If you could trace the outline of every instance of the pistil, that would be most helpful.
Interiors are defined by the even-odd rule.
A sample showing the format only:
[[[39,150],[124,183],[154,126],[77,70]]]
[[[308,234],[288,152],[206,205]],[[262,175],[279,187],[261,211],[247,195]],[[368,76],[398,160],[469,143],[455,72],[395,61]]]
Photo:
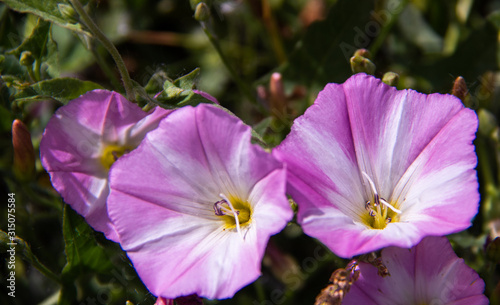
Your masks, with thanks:
[[[251,216],[251,208],[249,204],[240,200],[233,198],[231,199],[222,193],[218,195],[222,198],[222,200],[215,202],[213,207],[215,216],[219,216],[224,220],[225,224],[225,228],[232,228],[236,227],[238,234],[243,238],[241,231],[241,227],[249,223]]]
[[[384,199],[379,194],[372,179],[364,172],[362,172],[363,177],[367,180],[369,184],[372,192],[373,202],[368,200],[365,204],[365,208],[368,212],[371,220],[366,221],[368,225],[375,229],[381,229],[385,228],[387,224],[393,221],[394,216],[401,214],[402,212]]]

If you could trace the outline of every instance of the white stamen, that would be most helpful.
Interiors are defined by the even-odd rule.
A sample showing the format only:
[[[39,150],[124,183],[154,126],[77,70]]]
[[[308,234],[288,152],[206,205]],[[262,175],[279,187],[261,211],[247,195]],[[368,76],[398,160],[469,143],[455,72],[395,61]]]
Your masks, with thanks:
[[[362,174],[369,183],[373,193],[374,193],[374,197],[378,197],[378,193],[377,191],[374,183],[368,175],[368,174],[363,171],[361,172]]]
[[[402,211],[394,207],[385,200],[382,198],[380,198],[377,191],[374,183],[368,175],[368,174],[363,171],[361,172],[364,177],[369,183],[371,188],[374,195],[375,201],[377,201],[377,200],[387,207],[391,209],[393,211],[398,214],[400,214],[403,212]]]
[[[244,239],[240,229],[240,227],[238,215],[235,210],[231,202],[224,194],[220,193],[219,196],[225,200],[230,208],[232,212],[235,219],[235,220],[237,231],[241,238]]]
[[[380,198],[380,202],[393,211],[398,214],[401,214],[402,212],[402,211],[394,207],[386,201],[384,199]]]

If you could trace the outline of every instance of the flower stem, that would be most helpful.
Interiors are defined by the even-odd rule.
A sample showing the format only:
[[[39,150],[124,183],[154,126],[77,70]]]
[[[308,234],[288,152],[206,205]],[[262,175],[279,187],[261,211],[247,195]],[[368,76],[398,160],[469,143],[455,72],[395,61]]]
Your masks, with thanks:
[[[41,273],[46,277],[58,283],[62,283],[60,277],[53,272],[44,265],[38,259],[32,252],[30,247],[25,241],[20,238],[16,236],[14,240],[15,243],[20,245],[23,248],[21,252],[21,255],[27,260]]]
[[[114,60],[120,73],[127,97],[131,101],[135,101],[135,97],[133,93],[133,83],[127,70],[125,64],[118,51],[114,45],[104,34],[94,22],[85,10],[79,0],[70,0],[70,1],[74,8],[90,31],[103,45],[108,51]]]

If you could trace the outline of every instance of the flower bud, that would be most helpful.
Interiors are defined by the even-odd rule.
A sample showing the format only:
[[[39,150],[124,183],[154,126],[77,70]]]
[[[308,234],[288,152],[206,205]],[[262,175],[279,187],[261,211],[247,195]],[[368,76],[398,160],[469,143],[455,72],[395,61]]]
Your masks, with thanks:
[[[20,57],[19,61],[21,65],[26,66],[31,66],[33,63],[35,59],[30,51],[23,51],[20,56]]]
[[[458,98],[463,101],[465,98],[468,92],[468,90],[467,86],[463,77],[460,76],[455,79],[452,90],[452,95],[456,96]]]
[[[275,115],[282,116],[286,113],[286,99],[282,77],[280,73],[275,72],[271,75],[269,87],[270,95],[270,99],[271,109]]]
[[[362,56],[356,55],[355,55],[350,59],[351,69],[353,73],[355,73],[364,72],[368,74],[373,75],[375,71],[376,67],[368,58]]]
[[[353,56],[353,57],[360,56],[368,59],[372,59],[371,52],[369,50],[365,49],[360,49],[356,50]]]
[[[14,153],[13,168],[14,173],[18,179],[23,180],[30,180],[34,176],[35,170],[35,155],[30,133],[28,129],[22,121],[15,119],[12,125],[12,140]]]
[[[393,86],[397,86],[397,85],[399,81],[399,76],[397,73],[393,72],[388,72],[383,75],[382,81],[388,85]]]
[[[62,3],[58,3],[60,4],[57,4],[59,10],[63,16],[67,18],[71,23],[77,23],[79,19],[79,17],[78,15],[72,6],[67,4]]]
[[[203,2],[200,2],[196,7],[195,11],[194,16],[195,19],[200,22],[204,22],[208,20],[210,16],[210,10],[208,6]]]

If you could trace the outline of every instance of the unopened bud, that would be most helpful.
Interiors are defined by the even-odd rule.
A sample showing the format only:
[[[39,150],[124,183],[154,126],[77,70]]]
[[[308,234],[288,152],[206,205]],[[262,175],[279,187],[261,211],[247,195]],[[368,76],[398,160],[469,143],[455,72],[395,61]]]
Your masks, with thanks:
[[[33,63],[35,59],[30,51],[23,51],[20,56],[20,57],[19,61],[21,65],[26,66],[31,66]]]
[[[173,305],[174,303],[175,302],[171,299],[167,299],[160,296],[161,297],[158,297],[154,305]]]
[[[30,133],[28,129],[22,121],[15,119],[12,125],[12,140],[14,153],[13,168],[14,173],[18,179],[23,180],[27,180],[31,179],[34,175],[35,171],[35,155]]]
[[[357,55],[356,55],[352,57],[351,57],[350,61],[351,67],[352,72],[355,73],[365,72],[366,73],[372,75],[375,73],[376,66],[368,58]]]
[[[382,81],[388,85],[393,86],[397,86],[397,85],[399,81],[399,76],[397,73],[393,72],[388,72],[383,75]]]
[[[456,96],[458,98],[463,101],[465,98],[468,92],[468,90],[467,86],[463,77],[460,76],[455,79],[452,90],[452,95]]]
[[[210,15],[210,10],[208,6],[203,2],[200,2],[196,7],[194,15],[194,17],[197,21],[202,22],[206,21],[209,19]]]
[[[271,76],[269,85],[271,109],[274,114],[280,117],[286,114],[286,99],[282,77],[280,73],[273,73]]]
[[[371,52],[369,50],[365,49],[359,49],[357,50],[356,50],[353,56],[354,57],[359,56],[364,57],[368,59],[372,59]]]
[[[63,16],[67,18],[71,23],[77,23],[79,19],[79,17],[77,13],[71,5],[62,3],[58,3],[60,4],[57,4],[59,10]]]

